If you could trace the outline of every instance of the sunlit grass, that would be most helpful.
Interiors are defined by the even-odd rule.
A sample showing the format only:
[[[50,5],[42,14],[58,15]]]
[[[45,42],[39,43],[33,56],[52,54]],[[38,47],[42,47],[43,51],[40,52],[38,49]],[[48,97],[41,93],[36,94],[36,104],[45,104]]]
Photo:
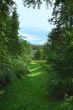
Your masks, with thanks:
[[[38,72],[34,74],[29,75],[31,74],[28,75],[28,76],[33,77],[35,77],[43,73],[39,72]]]
[[[30,70],[30,72],[32,72],[37,70],[41,67],[43,66],[41,66],[38,67]]]

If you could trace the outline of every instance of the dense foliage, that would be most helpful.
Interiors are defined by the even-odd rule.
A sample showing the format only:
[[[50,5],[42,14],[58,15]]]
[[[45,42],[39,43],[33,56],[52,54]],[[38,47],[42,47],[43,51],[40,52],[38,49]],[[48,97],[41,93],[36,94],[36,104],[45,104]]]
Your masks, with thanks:
[[[17,11],[16,7],[15,2],[12,1],[14,0],[0,0],[0,85],[5,85],[9,83],[12,78],[12,76],[14,77],[16,73],[16,76],[21,76],[27,74],[29,71],[28,65],[30,61],[31,57],[30,51],[31,53],[31,48],[30,44],[23,40],[21,40],[21,39],[18,32],[19,28],[19,24]]]
[[[60,98],[58,99],[65,98],[66,94],[68,96],[73,96],[73,10],[72,5],[73,7],[72,0],[68,1],[69,0],[59,0],[61,1],[55,0],[53,12],[53,16],[51,20],[49,21],[51,21],[56,25],[56,29],[55,27],[48,36],[48,41],[46,45],[45,44],[45,48],[44,50],[46,54],[46,56],[47,62],[51,64],[54,71],[55,77],[52,83],[52,79],[51,82],[51,86],[54,88],[52,89],[51,90],[51,94],[52,94],[54,98]],[[52,92],[53,90],[53,94]]]

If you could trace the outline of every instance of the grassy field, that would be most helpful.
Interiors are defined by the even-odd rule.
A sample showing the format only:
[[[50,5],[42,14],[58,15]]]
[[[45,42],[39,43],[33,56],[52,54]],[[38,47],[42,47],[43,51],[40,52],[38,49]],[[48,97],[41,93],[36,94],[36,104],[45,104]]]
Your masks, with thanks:
[[[45,66],[45,62],[32,62],[30,66],[30,69],[31,73],[26,77],[15,81],[7,87],[5,93],[4,92],[3,96],[0,97],[0,110],[60,110],[62,102],[55,102],[49,101],[48,94],[48,83],[49,75],[47,71],[46,70]]]

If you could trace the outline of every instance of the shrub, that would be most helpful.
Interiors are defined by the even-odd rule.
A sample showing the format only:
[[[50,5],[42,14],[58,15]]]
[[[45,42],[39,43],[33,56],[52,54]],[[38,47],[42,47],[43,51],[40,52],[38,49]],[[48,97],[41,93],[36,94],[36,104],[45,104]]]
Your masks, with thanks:
[[[69,97],[72,96],[73,96],[73,81],[72,80],[68,80],[67,83],[66,87],[67,85],[67,93]]]
[[[68,98],[64,101],[64,102],[61,107],[61,110],[72,110],[73,108],[73,96],[72,96]]]
[[[20,60],[14,60],[12,63],[12,69],[15,74],[17,78],[20,78],[28,74],[29,73],[29,69],[27,65],[27,64]]]
[[[10,84],[10,69],[8,65],[9,64],[3,63],[1,64],[0,65],[0,85],[3,85],[4,86],[8,84],[9,82]]]
[[[56,79],[52,80],[51,79],[49,86],[49,98],[51,99],[55,99],[55,100],[59,99],[60,100],[64,99],[66,92],[66,86],[64,81]]]

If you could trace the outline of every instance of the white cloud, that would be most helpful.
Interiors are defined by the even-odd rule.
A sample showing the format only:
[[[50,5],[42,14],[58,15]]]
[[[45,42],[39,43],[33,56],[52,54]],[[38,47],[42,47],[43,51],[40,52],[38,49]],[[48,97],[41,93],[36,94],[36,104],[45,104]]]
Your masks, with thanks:
[[[37,37],[39,36],[37,36],[32,34],[32,35],[21,33],[19,34],[23,37],[21,38],[24,39],[30,42],[35,41],[33,42],[37,41],[40,41],[42,39]]]
[[[32,44],[38,44],[42,45],[48,40],[44,39],[44,40],[39,37],[38,39],[38,36],[32,34],[32,35],[21,33],[20,34],[22,37],[22,39],[26,40]]]

